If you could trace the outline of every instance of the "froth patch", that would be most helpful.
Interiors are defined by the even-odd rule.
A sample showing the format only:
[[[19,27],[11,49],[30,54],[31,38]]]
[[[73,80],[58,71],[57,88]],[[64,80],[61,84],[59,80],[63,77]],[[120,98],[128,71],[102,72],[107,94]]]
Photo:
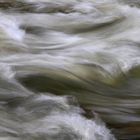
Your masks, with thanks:
[[[19,24],[16,20],[15,18],[8,16],[4,14],[2,14],[0,13],[1,20],[0,21],[0,27],[7,36],[7,38],[10,38],[18,41],[22,41],[24,37],[25,33],[24,31],[19,28]]]

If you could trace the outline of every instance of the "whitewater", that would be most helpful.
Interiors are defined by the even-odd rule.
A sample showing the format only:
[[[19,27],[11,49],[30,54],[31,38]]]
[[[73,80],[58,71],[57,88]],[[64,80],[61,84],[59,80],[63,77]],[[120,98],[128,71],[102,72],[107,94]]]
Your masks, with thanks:
[[[140,46],[140,0],[45,0],[0,0],[0,140],[140,140]]]

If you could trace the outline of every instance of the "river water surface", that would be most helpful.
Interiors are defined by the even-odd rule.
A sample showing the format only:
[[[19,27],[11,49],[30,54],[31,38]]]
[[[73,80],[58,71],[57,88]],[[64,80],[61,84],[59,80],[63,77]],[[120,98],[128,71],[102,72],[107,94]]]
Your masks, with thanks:
[[[45,0],[0,0],[0,140],[140,140],[140,8],[140,0]]]

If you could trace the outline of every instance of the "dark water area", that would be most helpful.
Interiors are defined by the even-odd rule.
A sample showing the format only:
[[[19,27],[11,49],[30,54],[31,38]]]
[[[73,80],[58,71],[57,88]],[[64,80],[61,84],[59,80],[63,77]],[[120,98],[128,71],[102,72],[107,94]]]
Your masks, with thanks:
[[[0,3],[0,140],[140,140],[140,19],[140,4],[139,0],[71,0],[21,0],[1,0]]]

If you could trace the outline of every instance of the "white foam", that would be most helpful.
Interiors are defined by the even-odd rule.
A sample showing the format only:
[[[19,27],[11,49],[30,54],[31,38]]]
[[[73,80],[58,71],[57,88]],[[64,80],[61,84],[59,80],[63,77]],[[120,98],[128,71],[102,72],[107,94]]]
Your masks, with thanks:
[[[19,24],[16,19],[16,18],[9,16],[8,16],[5,14],[0,13],[0,26],[9,37],[10,38],[18,41],[22,41],[24,37],[25,33],[24,31],[19,28]]]
[[[54,135],[54,136],[58,135],[61,136],[62,131],[66,131],[65,132],[68,136],[76,134],[75,135],[78,137],[74,140],[81,138],[81,140],[100,140],[98,139],[105,140],[115,140],[115,139],[111,134],[110,132],[103,124],[99,123],[99,124],[94,120],[88,120],[81,116],[77,114],[72,114],[66,113],[68,114],[54,114],[51,116],[45,117],[44,119],[34,122],[32,123],[34,124],[29,124],[25,125],[26,131],[27,131],[33,135],[33,133],[46,133],[52,136]],[[63,126],[65,129],[63,130]],[[35,127],[38,126],[40,127]]]

